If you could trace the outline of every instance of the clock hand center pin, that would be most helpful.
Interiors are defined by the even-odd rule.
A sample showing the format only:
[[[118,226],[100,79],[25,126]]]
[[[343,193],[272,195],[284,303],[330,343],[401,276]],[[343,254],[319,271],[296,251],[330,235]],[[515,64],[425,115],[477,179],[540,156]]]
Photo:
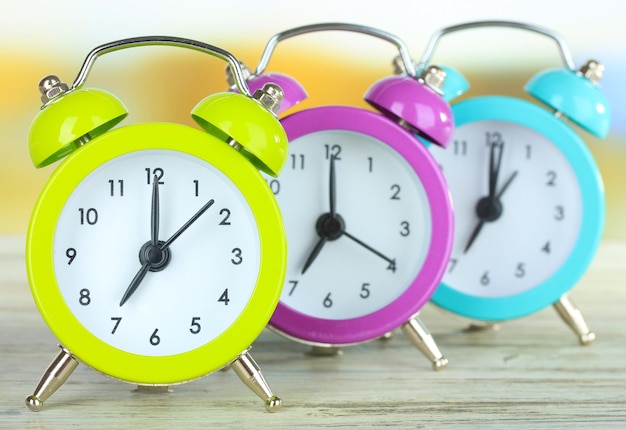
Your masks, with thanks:
[[[139,260],[142,265],[126,290],[120,302],[120,306],[123,306],[126,302],[135,292],[145,277],[148,271],[154,272],[164,270],[171,260],[171,256],[170,245],[200,217],[209,208],[213,205],[214,201],[212,198],[201,208],[165,242],[158,239],[159,225],[159,185],[157,175],[153,180],[151,212],[151,239],[140,248],[139,255]]]
[[[472,232],[464,251],[466,253],[475,241],[486,222],[492,222],[498,220],[501,216],[503,212],[503,207],[500,199],[518,173],[516,169],[504,184],[499,192],[496,192],[498,176],[500,171],[504,146],[504,142],[498,143],[495,142],[491,144],[489,166],[489,191],[487,196],[480,198],[476,206],[475,211],[479,219],[478,223]],[[497,160],[495,153],[498,150]]]
[[[330,155],[329,192],[329,202],[330,212],[322,214],[316,221],[316,231],[320,238],[309,255],[303,267],[302,274],[304,274],[316,258],[327,241],[333,241],[338,239],[344,235],[366,249],[372,252],[391,264],[395,264],[395,260],[386,256],[380,252],[347,232],[346,231],[346,225],[344,220],[336,211],[336,190],[335,155]]]

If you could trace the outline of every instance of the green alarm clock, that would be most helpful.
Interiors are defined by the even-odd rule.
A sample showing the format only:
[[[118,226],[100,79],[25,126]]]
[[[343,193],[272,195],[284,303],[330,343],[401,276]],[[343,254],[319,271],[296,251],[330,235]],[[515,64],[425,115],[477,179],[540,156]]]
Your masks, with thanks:
[[[161,36],[126,39],[97,47],[89,55],[71,89],[54,76],[45,77],[40,84],[44,106],[32,124],[29,139],[30,155],[37,168],[65,158],[48,179],[33,211],[27,236],[26,263],[32,295],[45,321],[61,344],[61,351],[45,373],[34,393],[25,400],[29,408],[37,412],[80,362],[115,379],[143,386],[168,386],[190,381],[229,366],[264,400],[268,411],[279,410],[283,401],[273,394],[248,349],[269,321],[279,299],[286,269],[286,241],[281,215],[272,192],[259,171],[276,176],[287,156],[287,137],[274,113],[283,96],[279,86],[269,85],[251,95],[234,56],[219,48],[193,40]],[[113,128],[128,115],[120,100],[104,90],[81,88],[95,58],[108,52],[144,45],[166,45],[193,49],[226,60],[235,72],[240,93],[214,93],[198,103],[191,115],[203,130],[172,123],[145,123]]]

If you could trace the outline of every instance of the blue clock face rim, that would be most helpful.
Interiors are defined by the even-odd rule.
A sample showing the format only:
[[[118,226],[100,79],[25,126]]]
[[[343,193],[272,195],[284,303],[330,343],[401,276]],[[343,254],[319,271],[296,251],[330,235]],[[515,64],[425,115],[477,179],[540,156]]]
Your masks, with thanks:
[[[599,171],[591,154],[584,142],[569,126],[546,110],[523,100],[501,96],[487,96],[467,100],[453,105],[453,112],[457,129],[467,124],[482,121],[499,121],[508,122],[533,129],[551,141],[569,162],[578,182],[582,201],[582,222],[573,249],[564,262],[549,278],[525,292],[503,297],[480,297],[463,293],[442,282],[431,299],[433,303],[456,314],[471,318],[489,321],[499,321],[521,317],[538,311],[556,302],[578,282],[592,262],[598,247],[604,227],[605,211],[605,201],[603,185]]]

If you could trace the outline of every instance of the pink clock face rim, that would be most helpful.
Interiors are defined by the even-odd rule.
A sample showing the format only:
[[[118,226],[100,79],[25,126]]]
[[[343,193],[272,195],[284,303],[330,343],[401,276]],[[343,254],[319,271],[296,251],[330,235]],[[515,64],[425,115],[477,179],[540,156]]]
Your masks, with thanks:
[[[342,130],[365,134],[385,142],[406,160],[421,180],[431,209],[432,233],[427,256],[419,273],[403,293],[390,304],[366,316],[342,320],[330,320],[313,317],[299,312],[280,302],[270,321],[270,326],[288,337],[292,337],[308,343],[340,345],[352,344],[374,339],[401,326],[417,313],[431,297],[440,283],[446,268],[452,247],[453,235],[453,215],[451,197],[445,180],[434,158],[426,148],[414,135],[380,114],[360,108],[344,106],[326,106],[300,111],[281,120],[291,143],[300,137],[314,132],[330,130]]]

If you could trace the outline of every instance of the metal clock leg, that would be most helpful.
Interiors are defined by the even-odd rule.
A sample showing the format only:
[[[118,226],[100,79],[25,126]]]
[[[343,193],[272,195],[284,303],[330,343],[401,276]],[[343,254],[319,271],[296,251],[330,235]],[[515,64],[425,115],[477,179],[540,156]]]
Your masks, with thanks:
[[[45,401],[63,384],[78,365],[78,361],[66,350],[62,348],[60,352],[50,364],[44,373],[33,394],[27,397],[25,401],[30,410],[37,412],[41,410]]]
[[[311,349],[306,353],[311,356],[321,357],[334,356],[342,355],[342,351],[339,347],[330,345],[326,346],[316,345],[311,347]]]
[[[392,332],[387,332],[379,338],[379,340],[384,341],[388,341],[392,339],[394,335],[394,333]]]
[[[488,331],[489,330],[496,331],[500,329],[499,324],[493,322],[485,321],[472,321],[463,331],[468,333]]]
[[[231,367],[244,383],[256,394],[265,401],[265,407],[268,412],[275,412],[281,409],[282,405],[282,399],[273,394],[269,385],[262,374],[261,370],[248,351],[244,351],[237,359],[231,363]]]
[[[448,361],[440,351],[432,336],[418,317],[416,315],[401,327],[403,331],[411,341],[427,358],[431,360],[434,370],[439,370],[447,365]]]
[[[579,338],[580,345],[589,345],[595,338],[595,333],[592,332],[587,325],[580,311],[574,305],[569,298],[567,294],[564,294],[553,306],[563,320],[574,332]]]
[[[172,393],[173,391],[170,386],[166,385],[158,385],[154,386],[146,385],[136,385],[138,386],[134,389],[130,391],[133,393],[156,394],[168,393]]]

